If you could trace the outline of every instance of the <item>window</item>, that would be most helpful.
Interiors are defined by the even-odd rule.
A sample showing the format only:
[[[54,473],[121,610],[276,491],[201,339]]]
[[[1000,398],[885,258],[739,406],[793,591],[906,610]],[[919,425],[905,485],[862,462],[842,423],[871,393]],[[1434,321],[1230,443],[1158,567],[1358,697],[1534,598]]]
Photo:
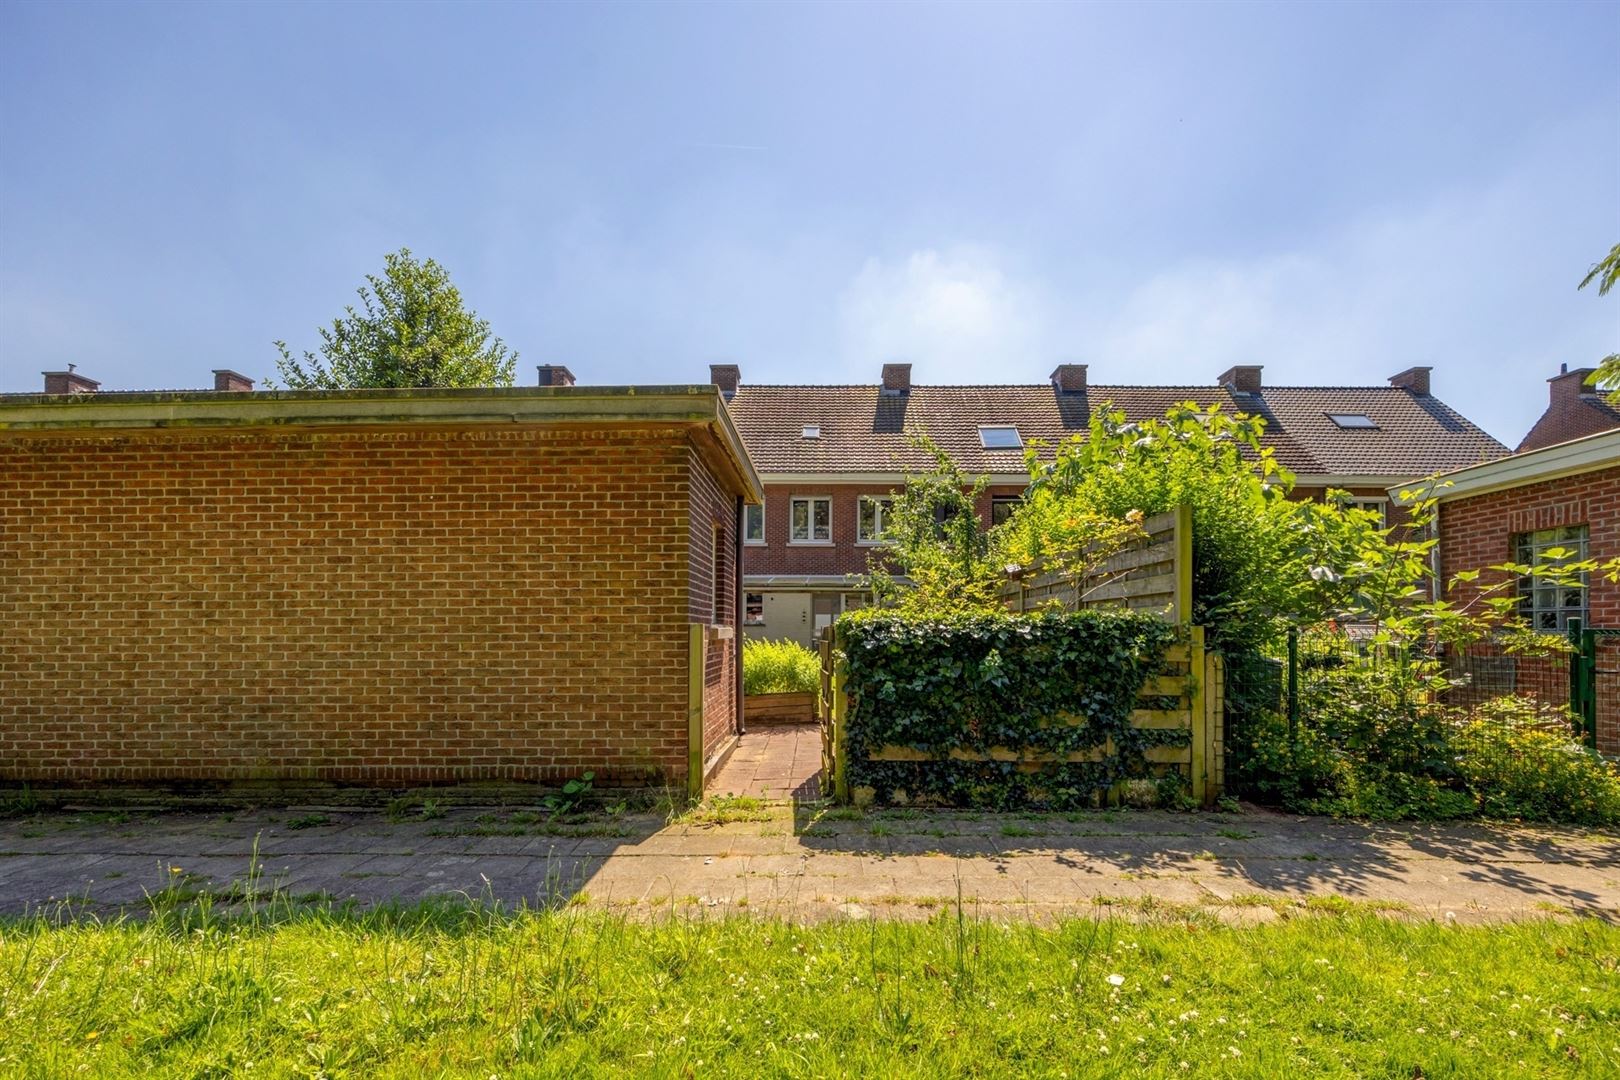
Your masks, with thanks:
[[[1518,583],[1519,613],[1536,631],[1561,632],[1567,630],[1569,618],[1586,619],[1586,590],[1583,586],[1562,588],[1542,579],[1525,576]],[[1519,534],[1514,537],[1514,562],[1535,566],[1554,566],[1573,561],[1581,561],[1587,557],[1588,529],[1586,524]],[[1549,559],[1546,553],[1557,548],[1570,553],[1558,559]],[[1580,585],[1586,585],[1586,574],[1581,574]]]
[[[864,543],[876,543],[883,541],[887,517],[892,511],[893,498],[873,496],[860,496],[858,503],[857,541]]]
[[[754,626],[764,625],[764,598],[762,593],[745,593],[744,614],[744,624]]]
[[[765,543],[764,528],[764,505],[749,505],[745,507],[744,520],[744,543],[757,544]]]
[[[1017,427],[1009,425],[992,426],[980,425],[979,430],[982,446],[988,450],[1007,449],[1022,449],[1022,442]]]
[[[796,543],[830,543],[830,499],[826,497],[799,497],[791,500],[790,513],[790,541]]]
[[[1375,429],[1379,426],[1368,416],[1363,414],[1351,414],[1330,413],[1326,415],[1341,429]]]
[[[802,427],[801,434],[803,439],[819,439],[821,432],[819,424],[807,424]]]
[[[1002,497],[992,497],[991,506],[991,523],[992,527],[1001,525],[1011,518],[1021,502],[1021,498],[1016,496]]]

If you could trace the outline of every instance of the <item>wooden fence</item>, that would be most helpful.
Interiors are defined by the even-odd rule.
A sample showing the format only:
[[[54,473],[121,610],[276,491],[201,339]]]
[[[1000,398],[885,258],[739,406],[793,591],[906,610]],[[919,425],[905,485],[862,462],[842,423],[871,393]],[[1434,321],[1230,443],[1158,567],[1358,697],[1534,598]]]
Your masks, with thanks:
[[[1171,622],[1185,624],[1191,617],[1191,508],[1184,506],[1177,510],[1149,517],[1143,523],[1146,538],[1111,556],[1085,576],[1036,564],[1008,581],[1001,592],[1008,609],[1021,612],[1037,609],[1057,600],[1066,610],[1093,608],[1124,608],[1161,613]]]
[[[1206,650],[1204,627],[1191,625],[1191,517],[1189,507],[1147,519],[1145,540],[1110,559],[1082,581],[1060,572],[1029,572],[1007,586],[1002,595],[1011,609],[1025,612],[1057,600],[1067,609],[1121,607],[1158,613],[1179,627],[1178,641],[1167,651],[1164,671],[1150,678],[1139,693],[1144,705],[1131,713],[1133,727],[1188,731],[1186,745],[1152,747],[1146,754],[1147,762],[1181,769],[1198,804],[1209,807],[1224,788],[1224,669],[1221,657]],[[823,777],[836,801],[848,802],[851,797],[847,766],[847,731],[850,708],[835,627],[827,627],[820,637],[821,685],[816,708],[823,735]],[[984,753],[956,748],[948,754],[954,760],[1016,762],[1020,771],[1037,772],[1057,758],[1021,747],[996,747]],[[901,745],[873,749],[871,761],[933,761],[930,753]],[[1110,741],[1066,755],[1065,762],[1101,761],[1116,752]],[[1115,803],[1122,794],[1116,786],[1107,795]]]

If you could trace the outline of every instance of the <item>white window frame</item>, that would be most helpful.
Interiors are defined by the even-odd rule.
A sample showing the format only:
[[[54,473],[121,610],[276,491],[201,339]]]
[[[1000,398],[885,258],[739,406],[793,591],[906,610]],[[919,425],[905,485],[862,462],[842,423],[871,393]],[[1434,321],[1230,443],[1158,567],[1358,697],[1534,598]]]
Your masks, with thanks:
[[[894,499],[893,495],[860,495],[857,501],[857,545],[862,546],[878,546],[888,543],[883,534],[886,530],[886,519],[892,507]],[[868,536],[862,535],[863,516],[862,507],[869,502],[876,504],[877,536]]]
[[[789,544],[799,546],[828,546],[832,544],[832,528],[831,497],[822,495],[791,496],[789,518]],[[807,517],[809,536],[803,539],[796,535],[796,506],[800,503],[809,503],[810,507]],[[815,503],[824,503],[826,508],[825,538],[816,538]]]
[[[1340,430],[1379,430],[1379,425],[1376,420],[1366,413],[1334,413],[1330,412],[1325,414]],[[1347,423],[1343,421],[1367,421],[1364,423]]]
[[[1584,626],[1588,622],[1590,601],[1588,575],[1583,573],[1580,577],[1581,586],[1578,590],[1558,588],[1527,575],[1519,578],[1517,587],[1518,601],[1517,612],[1536,632],[1552,634],[1566,634],[1569,618],[1580,618]],[[1549,548],[1564,548],[1573,551],[1568,561],[1580,561],[1587,557],[1590,547],[1590,525],[1585,522],[1556,528],[1512,533],[1513,561],[1533,566],[1542,565],[1545,561],[1538,558],[1539,553]],[[1550,590],[1555,601],[1549,606],[1542,602]],[[1544,615],[1552,615],[1553,626],[1544,625]],[[1577,595],[1578,604],[1568,603],[1570,595]],[[1564,537],[1557,534],[1579,532],[1578,536]]]
[[[766,545],[765,532],[765,502],[757,505],[744,505],[744,545],[749,546],[762,546]],[[749,516],[757,510],[759,517],[759,528],[760,534],[757,539],[748,536]]]
[[[1024,447],[1021,433],[1016,424],[980,424],[978,428],[982,449],[989,451],[999,451],[1003,452],[1022,451]],[[1011,431],[1015,442],[1014,446],[989,446],[984,435],[988,431]]]

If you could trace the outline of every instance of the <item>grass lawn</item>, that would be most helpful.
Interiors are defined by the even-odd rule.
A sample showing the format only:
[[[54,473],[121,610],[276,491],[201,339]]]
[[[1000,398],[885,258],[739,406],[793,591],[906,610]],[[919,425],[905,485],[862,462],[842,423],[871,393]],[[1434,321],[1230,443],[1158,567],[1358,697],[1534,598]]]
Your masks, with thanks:
[[[1184,916],[1147,922],[1077,920],[1053,927],[1002,925],[948,912],[928,923],[849,922],[803,927],[752,919],[635,921],[579,908],[512,916],[465,904],[362,914],[323,911],[217,921],[196,908],[111,924],[41,918],[0,924],[0,1076],[650,1076],[1395,1077],[1620,1076],[1620,929],[1593,920],[1465,927],[1354,914],[1303,914],[1244,928]]]

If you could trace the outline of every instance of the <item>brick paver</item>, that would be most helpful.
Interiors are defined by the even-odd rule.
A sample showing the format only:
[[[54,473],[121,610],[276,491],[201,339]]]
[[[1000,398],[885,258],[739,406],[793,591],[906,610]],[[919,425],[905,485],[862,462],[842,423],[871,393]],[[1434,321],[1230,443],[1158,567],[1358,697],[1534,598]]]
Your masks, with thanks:
[[[719,801],[679,817],[606,813],[560,821],[530,807],[464,808],[392,821],[383,813],[302,809],[160,814],[44,813],[0,821],[0,917],[69,905],[99,916],[144,912],[167,887],[181,898],[213,893],[224,910],[254,884],[297,902],[405,902],[458,896],[487,897],[507,905],[578,902],[633,914],[744,913],[799,919],[858,916],[925,917],[960,900],[986,917],[1044,919],[1056,915],[1196,909],[1235,919],[1269,918],[1293,905],[1346,900],[1407,915],[1478,921],[1571,912],[1620,919],[1620,835],[1610,831],[1460,824],[1434,825],[1351,822],[1268,813],[1196,814],[1126,811],[1021,816],[909,810],[864,813],[802,802],[743,807]]]
[[[813,724],[786,724],[755,727],[741,737],[737,746],[707,787],[710,794],[755,796],[779,800],[809,801],[818,798],[822,748],[820,726]]]

